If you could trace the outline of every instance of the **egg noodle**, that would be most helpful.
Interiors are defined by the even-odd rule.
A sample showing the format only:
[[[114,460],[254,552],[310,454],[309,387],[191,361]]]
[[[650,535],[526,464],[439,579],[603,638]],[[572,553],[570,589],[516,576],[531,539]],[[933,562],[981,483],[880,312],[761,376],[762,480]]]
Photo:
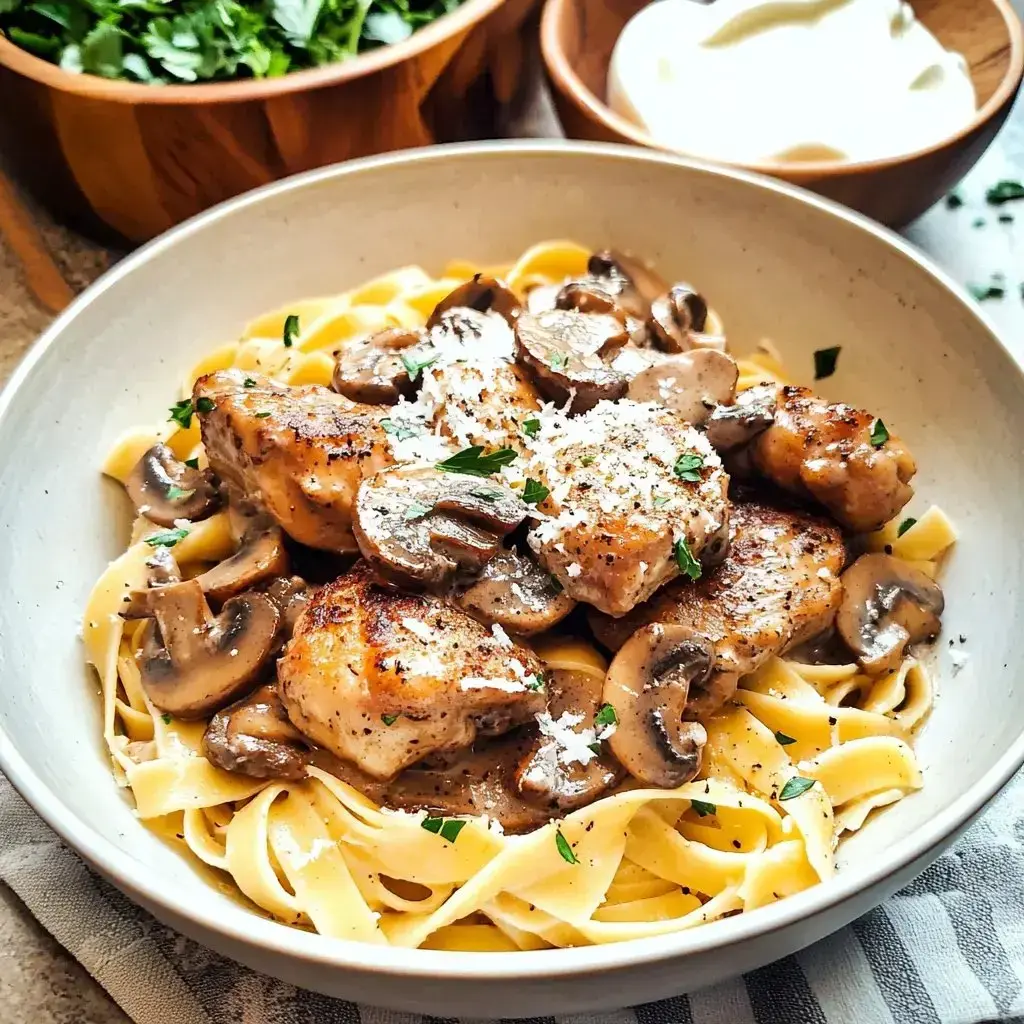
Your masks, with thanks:
[[[102,681],[104,734],[118,782],[132,791],[139,817],[231,881],[251,902],[276,919],[338,938],[403,946],[468,951],[533,949],[617,941],[672,932],[762,906],[831,878],[838,837],[861,827],[869,813],[920,788],[923,782],[909,741],[932,705],[933,689],[927,668],[911,657],[881,679],[862,675],[856,665],[802,665],[775,657],[741,681],[733,701],[707,722],[708,741],[700,776],[677,790],[627,788],[523,836],[507,836],[487,818],[468,818],[454,841],[421,827],[426,815],[391,811],[314,766],[304,782],[261,780],[218,769],[200,753],[206,722],[184,722],[156,710],[142,688],[136,657],[143,624],[118,617],[125,593],[147,587],[148,538],[160,528],[139,516],[127,551],[106,569],[89,597],[83,632],[87,656]],[[186,397],[200,375],[230,367],[257,370],[287,384],[330,384],[338,346],[385,327],[422,325],[437,302],[481,267],[458,261],[436,280],[416,266],[402,267],[339,296],[298,302],[252,321],[239,341],[214,350],[183,381]],[[489,268],[519,293],[584,273],[589,250],[569,242],[547,242],[531,248],[512,266]],[[956,534],[946,517],[933,507],[900,537],[892,523],[867,540],[873,550],[886,548],[931,575]],[[196,420],[186,430],[171,422],[131,431],[118,442],[102,469],[121,482],[151,445],[165,442],[179,459],[205,458]],[[173,552],[186,579],[233,553],[235,546],[224,511],[188,527]],[[555,639],[536,643],[547,670],[604,674],[606,663],[596,650],[579,640]],[[785,380],[778,357],[767,343],[740,364],[740,388],[768,379]],[[302,330],[289,348],[281,340],[287,315],[297,313]]]

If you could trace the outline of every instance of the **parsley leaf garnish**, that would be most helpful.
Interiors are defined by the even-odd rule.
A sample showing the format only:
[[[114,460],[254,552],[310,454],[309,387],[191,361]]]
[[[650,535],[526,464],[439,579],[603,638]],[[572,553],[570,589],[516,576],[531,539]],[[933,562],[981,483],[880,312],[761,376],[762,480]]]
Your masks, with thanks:
[[[401,714],[381,714],[381,720],[384,724],[384,725],[389,727],[397,721]]]
[[[534,438],[540,430],[541,424],[540,420],[535,417],[522,421],[521,425],[524,433],[530,438]]]
[[[479,487],[472,489],[470,493],[474,496],[491,503],[495,502],[503,497],[503,492],[492,488]]]
[[[555,352],[550,356],[549,365],[552,370],[556,372],[562,371],[567,367],[569,356],[565,353]]]
[[[214,411],[216,406],[213,400],[207,397],[200,397],[195,404],[196,412],[205,414]]]
[[[697,471],[704,466],[704,457],[695,453],[685,453],[679,456],[673,467],[674,474],[679,478],[688,482],[701,482],[701,477]]]
[[[186,399],[169,408],[170,414],[169,419],[175,422],[183,429],[187,429],[190,427],[192,418],[195,410],[191,399]]]
[[[198,457],[184,460],[184,464],[190,468],[198,470],[199,468],[199,461]]]
[[[839,355],[841,351],[840,346],[814,351],[815,380],[825,379],[832,376],[835,372]]]
[[[525,682],[526,689],[532,692],[538,692],[544,689],[544,680],[542,676],[535,674]]]
[[[451,843],[455,842],[462,830],[469,822],[463,819],[427,817],[421,821],[421,827],[434,834],[439,834],[442,838]]]
[[[585,467],[588,467],[594,463],[596,457],[589,455],[585,455],[580,458],[580,464]]]
[[[295,314],[290,314],[286,316],[283,327],[283,343],[284,347],[288,348],[292,347],[295,340],[298,336],[300,332],[299,317]]]
[[[555,839],[557,849],[563,860],[570,864],[577,864],[579,861],[572,848],[560,830],[556,830]]]
[[[271,411],[262,411],[255,414],[255,418],[263,419],[271,416]]]
[[[410,520],[421,518],[431,513],[433,508],[414,500],[406,509],[403,515],[403,519]]]
[[[788,779],[779,795],[778,800],[783,801],[795,798],[801,795],[814,786],[816,780],[803,777],[795,776]]]
[[[780,745],[785,746],[790,745],[796,742],[796,739],[785,734],[780,731],[776,731],[774,734],[776,740]]]
[[[419,377],[423,369],[427,368],[434,364],[437,360],[436,354],[426,359],[418,359],[414,356],[403,353],[401,357],[402,362],[411,380],[414,381]]]
[[[986,201],[991,205],[998,206],[1010,201],[1024,199],[1024,184],[1015,180],[1003,180],[986,190]]]
[[[437,464],[437,468],[445,472],[456,473],[481,477],[489,476],[513,462],[517,457],[517,452],[509,448],[504,448],[485,454],[483,447],[477,445],[466,449]]]
[[[401,423],[397,423],[390,418],[381,418],[380,423],[385,432],[399,441],[405,440],[419,435],[419,431]]]
[[[698,580],[702,574],[702,569],[700,563],[694,557],[685,538],[680,538],[675,542],[674,549],[675,559],[680,571],[694,581]]]
[[[958,191],[954,190],[947,195],[945,201],[945,205],[950,209],[956,209],[962,207],[964,204],[964,200]]]
[[[602,728],[618,724],[618,718],[614,706],[608,703],[603,703],[596,713],[594,719],[594,724],[596,728]]]
[[[872,425],[870,437],[870,442],[873,447],[878,448],[882,447],[889,439],[890,435],[884,423],[881,419],[876,419]]]
[[[654,508],[661,508],[671,500],[671,496],[658,495],[653,500],[653,504]]]
[[[243,382],[243,388],[249,389],[255,387],[256,383],[255,379],[250,377],[246,377]]]
[[[908,517],[899,524],[897,531],[897,538],[901,537],[912,527],[916,524],[917,520],[912,517]]]
[[[145,542],[148,546],[155,547],[172,547],[189,535],[189,530],[184,528],[177,528],[161,531],[149,537],[145,538]]]
[[[168,713],[164,713],[161,715],[161,719],[165,725],[170,725],[172,720],[172,716]]]
[[[702,818],[709,815],[713,815],[717,813],[717,806],[713,803],[696,799],[691,800],[691,807],[698,816]]]
[[[971,283],[967,283],[967,288],[974,299],[980,302],[990,299],[1001,299],[1005,297],[1006,292],[1004,286],[995,281],[987,285],[979,285]]]
[[[549,488],[533,478],[528,478],[525,484],[523,494],[523,501],[528,504],[538,504],[544,501],[550,493]]]
[[[186,500],[195,494],[195,489],[184,489],[172,484],[168,489],[166,493],[167,499],[172,502]]]

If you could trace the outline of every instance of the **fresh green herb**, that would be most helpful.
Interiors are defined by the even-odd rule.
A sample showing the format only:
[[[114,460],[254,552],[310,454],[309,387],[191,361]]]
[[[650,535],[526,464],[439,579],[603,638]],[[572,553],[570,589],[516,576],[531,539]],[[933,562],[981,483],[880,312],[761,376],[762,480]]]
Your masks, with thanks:
[[[568,841],[564,837],[560,830],[556,830],[555,840],[557,849],[563,860],[570,864],[577,864],[579,861]]]
[[[803,777],[795,776],[788,779],[779,795],[778,800],[783,801],[795,798],[801,795],[814,786],[815,780]]]
[[[656,508],[660,508],[667,504],[671,500],[671,496],[665,496],[656,496],[653,500],[653,506]]]
[[[551,589],[556,593],[560,593],[565,589],[556,576],[550,574],[548,582]]]
[[[526,680],[525,685],[527,690],[534,692],[538,692],[544,689],[544,678],[540,675],[534,674]]]
[[[911,517],[908,517],[899,524],[897,531],[897,538],[901,537],[912,527],[916,524],[917,520]]]
[[[704,466],[704,460],[701,455],[694,453],[684,453],[678,457],[673,467],[674,474],[679,478],[688,482],[700,482],[701,478],[698,470]]]
[[[244,388],[249,389],[255,387],[256,383],[255,379],[250,377],[246,377],[243,382]]]
[[[145,543],[152,547],[172,547],[189,535],[189,530],[184,528],[176,528],[161,531],[149,537],[145,538]]]
[[[347,60],[357,53],[402,41],[419,29],[457,8],[464,0],[256,0],[248,4],[237,0],[0,0],[0,31],[15,44],[72,72],[153,84],[277,77],[291,71]]]
[[[299,336],[300,328],[299,317],[295,314],[290,314],[286,316],[283,326],[283,334],[282,338],[284,347],[289,348],[293,346],[295,339]]]
[[[207,397],[200,397],[195,403],[195,408],[198,413],[205,414],[209,413],[215,410],[216,406],[213,400]]]
[[[973,298],[980,302],[990,299],[1001,299],[1005,297],[1005,287],[997,283],[993,283],[983,286],[970,283],[966,286]]]
[[[841,351],[841,345],[814,351],[815,380],[825,379],[832,376],[835,372],[839,355]]]
[[[172,716],[168,713],[164,713],[160,716],[162,720],[165,725],[170,725],[172,720]]]
[[[984,217],[976,217],[972,223],[972,227],[976,229],[983,227],[988,223]]]
[[[381,714],[381,719],[385,726],[391,727],[401,716],[399,714]]]
[[[618,719],[614,706],[608,703],[603,703],[596,713],[594,719],[595,728],[601,729],[618,724]]]
[[[437,468],[445,472],[456,473],[481,477],[489,476],[517,459],[517,452],[509,448],[504,448],[485,454],[482,446],[472,446],[437,464]]]
[[[271,416],[271,411],[262,411],[255,414],[255,418],[261,418],[259,419],[267,418]]]
[[[783,746],[787,746],[796,742],[796,739],[777,730],[774,734],[777,742]]]
[[[523,501],[528,504],[538,504],[544,501],[550,493],[549,488],[533,478],[528,478],[525,484],[523,494]]]
[[[701,565],[694,557],[685,538],[680,538],[675,542],[674,549],[675,559],[681,572],[692,580],[696,581],[701,577],[702,573]]]
[[[556,372],[564,370],[568,364],[568,357],[567,353],[555,352],[550,356],[549,365],[552,370]]]
[[[170,414],[169,419],[175,422],[183,429],[187,429],[190,427],[192,418],[194,414],[194,407],[191,399],[186,399],[169,408]]]
[[[999,214],[997,219],[1001,223],[1005,224],[1009,224],[1014,223],[1015,218],[1013,214],[1006,212]]]
[[[195,494],[195,489],[184,489],[172,484],[167,490],[166,495],[167,499],[172,502],[186,500]]]
[[[945,201],[947,208],[952,209],[956,209],[962,207],[964,204],[964,200],[958,191],[954,190],[947,195]]]
[[[602,752],[602,746],[601,741],[595,741],[595,742],[588,744],[588,748],[597,756],[601,756]]]
[[[403,515],[404,520],[412,520],[424,517],[432,512],[432,507],[415,501],[413,501],[406,509]]]
[[[190,468],[197,470],[199,469],[199,461],[198,457],[184,460],[184,464]]]
[[[419,432],[415,429],[403,424],[394,422],[391,418],[381,418],[380,423],[385,432],[399,441],[418,436]]]
[[[717,814],[717,808],[715,804],[697,799],[691,800],[691,807],[700,818],[710,815]]]
[[[417,380],[423,370],[433,365],[437,360],[437,356],[435,355],[425,359],[418,359],[414,356],[404,353],[400,356],[411,381]]]
[[[585,455],[580,458],[580,464],[585,467],[588,467],[594,463],[596,457],[589,455]]]
[[[1003,180],[986,190],[986,201],[991,205],[999,206],[1007,202],[1024,199],[1024,184],[1015,180]]]
[[[534,438],[538,433],[542,424],[539,419],[534,417],[524,421],[521,425],[524,433],[530,438]]]
[[[449,819],[428,817],[421,822],[421,827],[429,832],[437,834],[450,843],[454,843],[464,827],[469,823],[465,820],[450,818]]]
[[[881,419],[876,419],[872,425],[870,437],[870,442],[873,447],[879,448],[885,444],[889,439],[890,435],[884,423]]]
[[[491,488],[480,487],[472,489],[470,493],[474,496],[491,503],[496,502],[504,496],[502,491]]]

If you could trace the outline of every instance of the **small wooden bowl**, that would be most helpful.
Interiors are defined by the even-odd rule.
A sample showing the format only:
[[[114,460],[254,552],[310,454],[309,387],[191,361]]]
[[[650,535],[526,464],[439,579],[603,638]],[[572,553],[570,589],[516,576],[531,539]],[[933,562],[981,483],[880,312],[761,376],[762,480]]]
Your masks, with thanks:
[[[142,242],[222,200],[295,172],[371,154],[469,137],[486,132],[495,104],[509,101],[520,79],[524,21],[537,0],[471,0],[402,42],[371,51],[349,61],[270,79],[156,87],[66,72],[0,38],[0,143],[20,180],[61,218],[90,234],[113,241]]]
[[[895,158],[858,162],[821,161],[797,164],[772,161],[733,165],[789,181],[829,197],[889,225],[902,226],[924,212],[958,182],[980,157],[1006,118],[1024,76],[1024,35],[1021,23],[1008,0],[912,0],[916,14],[945,47],[965,55],[981,106],[972,122],[960,132],[931,147]],[[605,102],[607,73],[616,40],[630,17],[647,4],[648,0],[547,0],[542,16],[541,41],[544,60],[559,115],[568,137],[670,149],[609,108]]]

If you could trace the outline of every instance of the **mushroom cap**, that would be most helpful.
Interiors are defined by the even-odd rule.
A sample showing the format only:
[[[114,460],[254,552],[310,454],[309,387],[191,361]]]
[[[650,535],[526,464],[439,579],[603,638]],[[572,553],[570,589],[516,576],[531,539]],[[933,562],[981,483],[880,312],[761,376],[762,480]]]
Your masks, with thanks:
[[[218,506],[219,496],[207,472],[195,469],[178,460],[169,447],[163,444],[156,444],[144,453],[125,481],[126,490],[138,511],[154,523],[171,528],[178,519],[197,521],[208,517]]]
[[[332,380],[333,389],[353,401],[369,404],[395,405],[402,397],[412,397],[416,390],[416,384],[404,360],[420,363],[429,359],[431,349],[425,332],[415,328],[393,327],[375,333],[366,338],[347,343],[338,354]]]
[[[500,551],[488,561],[472,584],[455,598],[456,604],[479,620],[491,625],[495,624],[525,637],[551,628],[567,616],[575,606],[574,600],[561,588],[560,584],[530,556],[522,554],[513,548]]]
[[[641,260],[631,255],[614,250],[605,250],[594,254],[589,258],[587,268],[589,276],[616,299],[617,303],[631,316],[644,320],[649,316],[651,303],[668,288],[668,283]]]
[[[628,385],[628,377],[608,366],[603,356],[610,355],[630,340],[621,320],[608,314],[588,314],[570,310],[551,310],[536,314],[523,314],[516,320],[516,360],[527,368],[541,393],[550,399],[563,402],[572,397],[571,413],[585,412],[602,400],[614,400],[623,396]]]
[[[197,579],[156,588],[148,593],[153,619],[144,627],[140,667],[142,684],[153,705],[182,719],[202,719],[221,709],[251,687],[270,659],[281,618],[277,606],[265,595],[252,591],[228,600],[217,617],[212,616]]]
[[[290,570],[290,562],[281,528],[264,522],[247,532],[236,552],[196,578],[208,599],[220,603],[268,580],[288,574]]]
[[[653,365],[634,376],[626,393],[627,398],[640,402],[652,401],[670,408],[694,426],[706,423],[716,405],[733,402],[738,376],[737,363],[726,354],[710,349],[697,349],[666,356]]]
[[[522,309],[521,301],[503,280],[479,272],[473,278],[456,288],[437,304],[427,322],[427,328],[431,329],[441,324],[443,314],[454,309],[471,309],[481,313],[493,312],[505,319],[509,326],[513,326]]]
[[[529,508],[513,490],[489,480],[440,472],[432,468],[411,470],[398,468],[384,471],[362,483],[356,501],[354,531],[360,550],[380,580],[388,584],[419,589],[445,590],[461,576],[474,576],[501,548],[501,538],[517,527],[529,513]]]
[[[670,788],[689,782],[699,771],[706,732],[699,723],[684,720],[691,687],[703,687],[711,677],[714,660],[713,646],[709,640],[684,626],[653,623],[638,629],[620,649],[609,668],[604,684],[603,701],[615,708],[619,725],[608,740],[611,750],[631,775],[648,785]]]
[[[702,333],[707,323],[708,307],[702,296],[689,284],[681,282],[674,285],[651,303],[650,316],[648,326],[656,345],[667,352],[683,352],[695,347],[692,335]]]
[[[940,630],[944,599],[940,586],[928,576],[892,555],[873,553],[860,556],[842,575],[843,599],[836,617],[836,627],[843,640],[855,655],[864,671],[871,675],[879,675],[897,668],[908,645],[934,636]]]
[[[712,411],[707,421],[706,436],[719,453],[742,447],[771,426],[774,421],[778,400],[778,387],[773,384],[762,384],[742,391],[732,404],[721,404]]]

